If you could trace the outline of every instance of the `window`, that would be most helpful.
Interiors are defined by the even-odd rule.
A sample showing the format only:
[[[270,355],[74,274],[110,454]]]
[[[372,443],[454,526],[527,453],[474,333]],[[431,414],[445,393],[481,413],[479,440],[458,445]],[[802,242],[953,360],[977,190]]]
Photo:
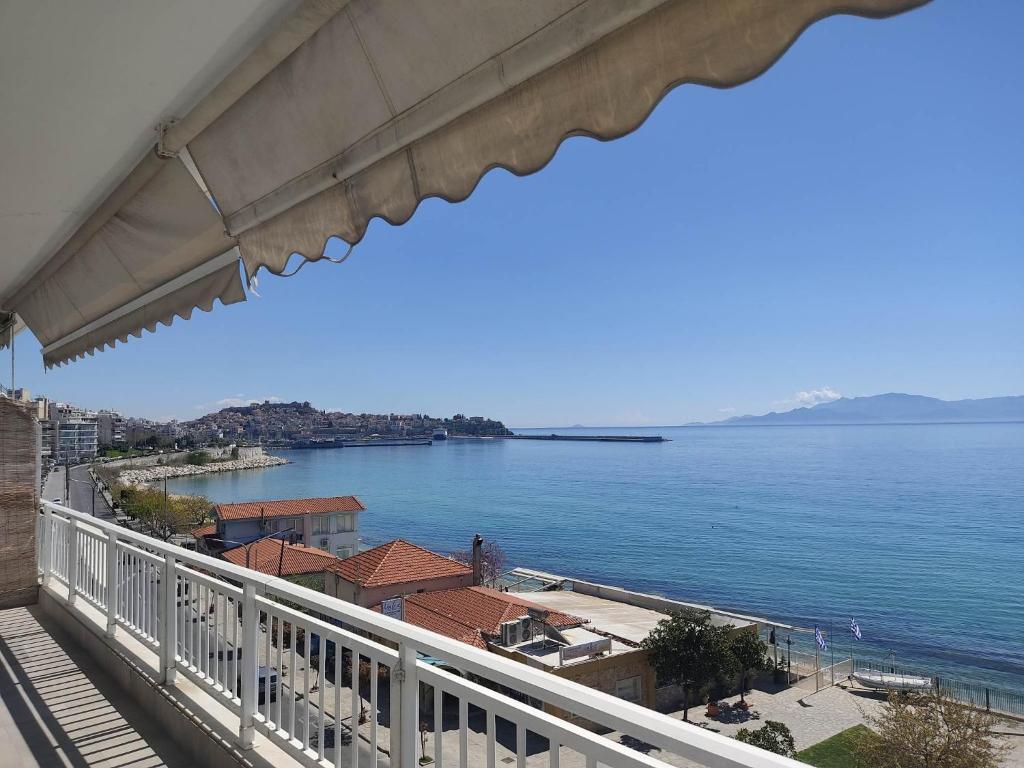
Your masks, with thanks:
[[[639,703],[641,698],[641,680],[640,676],[634,676],[616,681],[616,688],[615,695],[619,698],[635,703]]]
[[[354,531],[354,518],[353,514],[336,513],[331,515],[331,533],[342,533]]]
[[[295,528],[295,518],[278,518],[275,520],[270,521],[270,527],[273,532],[283,532]]]
[[[313,535],[321,535],[330,533],[331,521],[331,516],[325,515],[317,515],[312,518]]]

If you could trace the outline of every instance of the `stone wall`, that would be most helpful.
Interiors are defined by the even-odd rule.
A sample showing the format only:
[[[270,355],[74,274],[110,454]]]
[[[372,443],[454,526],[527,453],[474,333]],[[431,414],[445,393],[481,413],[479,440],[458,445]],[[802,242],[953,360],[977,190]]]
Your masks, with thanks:
[[[37,601],[36,531],[39,501],[39,472],[40,426],[29,406],[0,397],[0,608],[31,604]]]

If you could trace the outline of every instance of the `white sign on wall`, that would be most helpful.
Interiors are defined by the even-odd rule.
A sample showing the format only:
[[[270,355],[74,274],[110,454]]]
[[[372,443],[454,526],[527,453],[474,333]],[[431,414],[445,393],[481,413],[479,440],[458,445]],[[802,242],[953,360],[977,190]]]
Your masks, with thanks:
[[[598,640],[563,647],[559,649],[559,654],[560,664],[564,664],[568,660],[596,655],[605,652],[611,652],[612,646],[610,638],[603,638]]]
[[[400,620],[404,620],[404,600],[400,597],[384,600],[381,604],[382,614],[389,617]]]

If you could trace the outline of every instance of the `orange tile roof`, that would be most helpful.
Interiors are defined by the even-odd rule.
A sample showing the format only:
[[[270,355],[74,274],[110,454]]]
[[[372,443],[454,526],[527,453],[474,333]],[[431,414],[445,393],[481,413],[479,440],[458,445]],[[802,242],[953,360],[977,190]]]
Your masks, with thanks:
[[[487,643],[479,629],[433,612],[414,603],[408,602],[405,609],[405,620],[415,625],[482,649],[487,650]]]
[[[214,534],[217,529],[215,524],[207,524],[193,529],[189,532],[193,537],[199,538]]]
[[[344,496],[298,499],[270,500],[225,504],[219,504],[214,507],[214,512],[221,520],[232,520],[258,518],[262,516],[267,517],[297,516],[335,512],[356,512],[366,510],[356,496]]]
[[[454,560],[400,539],[396,539],[343,560],[332,570],[347,581],[354,583],[358,581],[364,587],[371,588],[453,576],[472,575],[472,568]]]
[[[405,620],[423,628],[478,647],[486,648],[486,638],[499,636],[501,623],[519,618],[527,612],[527,607],[546,611],[544,607],[513,595],[484,587],[474,586],[470,587],[409,595],[405,599]],[[557,629],[579,626],[586,623],[584,619],[557,611],[548,611],[548,624]],[[380,611],[380,605],[373,608]]]
[[[248,546],[248,567],[271,576],[285,576],[325,572],[338,563],[342,562],[341,559],[321,549],[286,543],[279,539],[270,538],[261,540]],[[245,567],[247,563],[246,546],[239,546],[223,552],[222,556],[230,562]]]

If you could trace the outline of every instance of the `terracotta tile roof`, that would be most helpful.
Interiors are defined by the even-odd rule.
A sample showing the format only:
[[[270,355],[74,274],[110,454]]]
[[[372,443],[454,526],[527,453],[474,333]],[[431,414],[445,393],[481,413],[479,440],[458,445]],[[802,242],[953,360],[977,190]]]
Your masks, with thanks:
[[[345,559],[332,570],[347,581],[354,583],[358,580],[361,585],[368,588],[386,586],[445,577],[472,575],[472,568],[454,560],[400,539],[387,543]]]
[[[271,576],[285,576],[325,572],[342,560],[324,550],[300,545],[288,544],[279,539],[262,539],[249,547],[248,567]],[[239,546],[223,552],[223,558],[237,565],[246,567],[247,555],[245,546]]]
[[[415,625],[482,649],[487,650],[487,644],[479,629],[462,623],[458,621],[433,612],[414,603],[407,603],[405,616],[407,621]]]
[[[405,620],[421,627],[478,647],[486,648],[486,638],[500,636],[500,623],[520,618],[530,607],[545,611],[544,607],[513,595],[484,587],[470,587],[409,595],[405,599]],[[557,611],[549,611],[548,623],[559,630],[586,624],[584,619]],[[381,607],[377,606],[373,609],[379,611]]]
[[[262,516],[269,517],[297,516],[335,512],[356,512],[366,510],[356,496],[344,496],[298,499],[270,500],[225,504],[219,504],[214,507],[214,514],[224,520],[232,520],[258,518]]]
[[[189,532],[193,537],[199,538],[214,534],[217,529],[215,524],[207,524],[193,529]]]

